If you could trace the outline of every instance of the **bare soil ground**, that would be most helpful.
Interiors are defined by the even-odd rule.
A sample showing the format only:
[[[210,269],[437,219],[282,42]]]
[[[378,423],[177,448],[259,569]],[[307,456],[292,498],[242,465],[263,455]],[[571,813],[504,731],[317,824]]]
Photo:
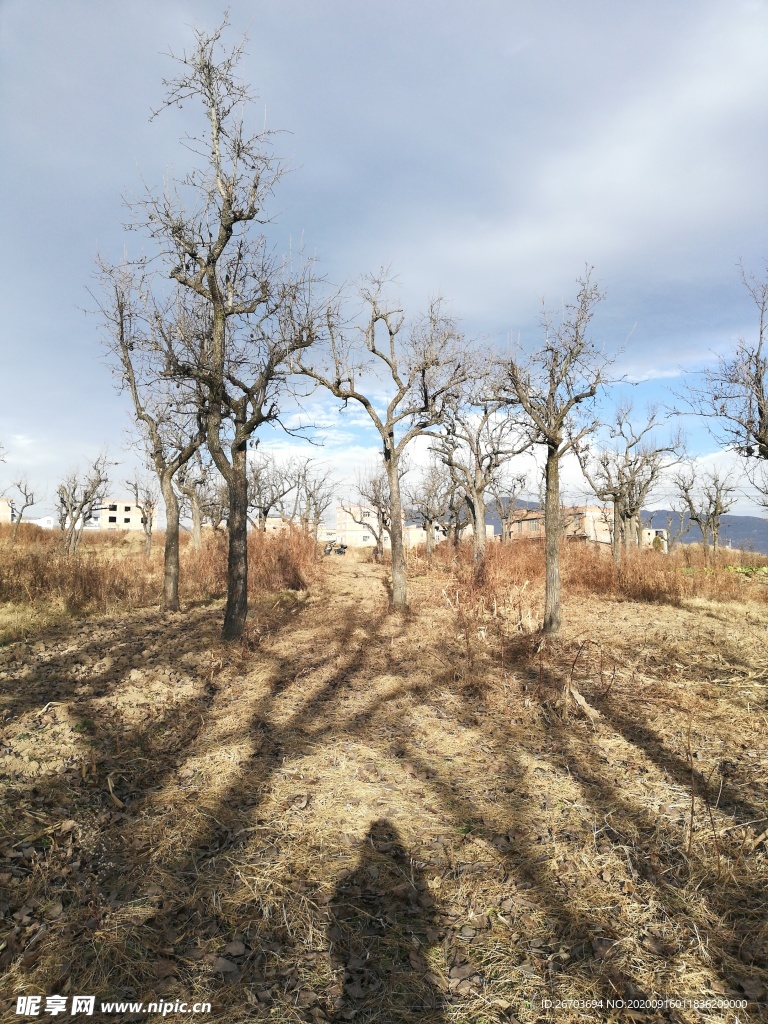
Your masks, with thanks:
[[[218,644],[221,604],[203,605],[163,622],[151,611],[58,626],[0,650],[0,691],[6,711],[0,734],[0,966],[4,972],[0,1020],[16,1020],[15,995],[92,993],[103,999],[212,1001],[215,1021],[525,1022],[603,1020],[758,1021],[768,999],[768,766],[766,762],[768,615],[764,605],[695,603],[679,608],[597,599],[568,601],[564,635],[549,646],[496,618],[457,611],[448,577],[427,571],[411,582],[412,612],[392,616],[383,569],[348,558],[329,558],[311,592],[269,598],[254,610],[247,642],[232,649]],[[665,1000],[746,1000],[743,1010],[647,1004]],[[110,1018],[151,1020],[145,1013]],[[611,1008],[620,999],[642,1006]]]

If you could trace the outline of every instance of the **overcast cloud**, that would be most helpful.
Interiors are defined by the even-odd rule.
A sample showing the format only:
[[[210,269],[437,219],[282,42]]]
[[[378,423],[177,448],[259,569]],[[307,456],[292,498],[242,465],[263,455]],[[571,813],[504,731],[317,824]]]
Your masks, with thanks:
[[[542,297],[555,306],[572,295],[584,263],[593,264],[607,296],[595,322],[595,335],[610,348],[626,344],[620,366],[638,385],[636,400],[671,400],[662,387],[754,330],[753,309],[738,280],[737,261],[760,272],[768,250],[768,60],[768,4],[762,0],[646,0],[642,3],[495,0],[362,3],[357,0],[234,0],[230,6],[234,39],[247,30],[250,40],[244,73],[255,87],[268,127],[286,130],[276,145],[295,170],[278,187],[271,236],[281,248],[302,242],[335,284],[391,263],[409,308],[415,311],[433,294],[443,292],[467,332],[502,346],[510,335],[534,342]],[[161,79],[174,73],[166,53],[190,45],[192,25],[214,28],[220,11],[204,0],[99,4],[82,0],[4,0],[0,5],[0,100],[3,116],[2,201],[0,439],[10,457],[0,469],[0,489],[23,470],[51,491],[62,471],[107,445],[121,459],[129,417],[100,356],[97,323],[85,314],[96,251],[113,260],[142,251],[142,239],[121,230],[127,214],[120,200],[184,167],[187,157],[176,140],[200,122],[195,108],[148,119],[163,97]],[[357,417],[343,420],[327,402],[328,460],[344,475],[376,448]],[[712,454],[717,446],[694,427],[691,432],[698,455]]]

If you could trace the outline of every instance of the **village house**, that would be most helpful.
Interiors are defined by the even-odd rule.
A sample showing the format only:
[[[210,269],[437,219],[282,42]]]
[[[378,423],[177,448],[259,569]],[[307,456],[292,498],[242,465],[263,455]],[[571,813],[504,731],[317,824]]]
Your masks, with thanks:
[[[364,505],[337,506],[335,539],[341,544],[351,547],[375,547],[376,541],[371,525],[375,531],[377,524],[376,510],[372,507]],[[426,544],[427,534],[423,524],[407,523],[403,515],[403,535],[405,547],[409,549]],[[445,540],[445,531],[436,523],[434,527],[434,542],[439,543]],[[489,541],[494,539],[495,530],[492,524],[487,524],[486,529],[486,537]],[[472,537],[472,528],[470,524],[463,529],[461,535],[464,539]],[[384,547],[388,549],[391,544],[388,534],[385,530],[382,542]]]
[[[12,510],[10,501],[6,498],[0,496],[0,523],[11,523],[13,520]]]
[[[561,508],[564,536],[570,540],[608,545],[612,544],[613,524],[613,514],[610,508],[598,506],[575,506]],[[544,509],[526,510],[522,509],[513,513],[510,524],[510,541],[525,539],[544,539]],[[663,529],[643,528],[639,533],[639,547],[644,548],[653,548],[657,538],[662,551],[666,553],[668,549],[667,531]]]
[[[137,530],[143,531],[145,523],[144,515],[135,502],[128,498],[107,498],[98,510],[97,515],[93,517],[93,527],[102,530],[124,530],[128,531]],[[152,528],[156,527],[157,513],[155,509],[152,518]]]

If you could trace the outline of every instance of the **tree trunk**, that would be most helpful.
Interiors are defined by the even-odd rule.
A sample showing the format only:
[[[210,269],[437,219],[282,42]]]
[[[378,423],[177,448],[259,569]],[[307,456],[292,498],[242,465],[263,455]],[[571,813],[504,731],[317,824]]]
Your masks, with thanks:
[[[11,548],[15,545],[19,528],[22,520],[23,513],[17,514],[14,524],[11,540]]]
[[[201,550],[202,546],[202,514],[197,489],[193,486],[187,493],[190,503],[191,521],[191,534],[190,543],[192,548],[197,551]]]
[[[247,535],[248,513],[247,480],[247,441],[232,445],[232,461],[228,482],[229,507],[228,530],[229,543],[228,558],[227,598],[222,636],[224,640],[238,639],[244,632],[247,615]]]
[[[177,496],[172,484],[171,474],[167,472],[160,474],[160,481],[161,491],[165,507],[166,521],[166,526],[164,550],[164,568],[163,591],[161,607],[162,612],[179,612],[179,504]]]
[[[614,500],[613,507],[613,525],[612,548],[612,552],[614,564],[618,567],[621,561],[621,518],[620,507],[618,501]]]
[[[425,521],[426,539],[426,557],[428,561],[431,561],[434,548],[434,522],[430,520]]]
[[[559,451],[558,446],[548,445],[545,474],[545,610],[543,628],[544,633],[556,635],[561,627],[561,584],[559,566],[560,534]]]
[[[407,584],[400,488],[397,460],[395,453],[391,450],[386,453],[386,464],[390,493],[391,518],[390,531],[392,566],[392,604],[394,609],[401,610],[407,608]]]
[[[484,495],[479,491],[474,491],[470,503],[470,508],[473,520],[473,561],[476,572],[484,560],[486,539],[485,530],[485,513],[486,509]]]

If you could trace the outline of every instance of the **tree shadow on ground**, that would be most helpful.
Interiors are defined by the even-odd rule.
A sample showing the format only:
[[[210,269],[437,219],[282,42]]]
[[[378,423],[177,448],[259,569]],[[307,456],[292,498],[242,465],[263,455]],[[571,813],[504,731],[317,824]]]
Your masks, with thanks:
[[[651,813],[596,773],[586,743],[574,745],[572,728],[550,723],[549,732],[513,743],[492,730],[481,684],[463,685],[463,652],[451,654],[441,635],[436,642],[449,668],[419,679],[408,661],[387,663],[381,652],[414,623],[390,619],[379,609],[356,606],[337,609],[320,623],[331,639],[321,651],[311,638],[282,655],[258,650],[242,654],[242,676],[257,665],[260,689],[242,697],[242,714],[222,727],[216,720],[238,683],[237,674],[214,682],[210,703],[198,707],[201,726],[189,730],[170,764],[159,758],[144,771],[145,790],[124,812],[110,812],[107,792],[98,851],[81,847],[91,877],[74,886],[69,875],[54,875],[52,853],[42,850],[37,870],[47,872],[46,899],[60,897],[64,905],[41,940],[20,926],[16,975],[42,988],[69,977],[78,986],[98,978],[106,997],[139,985],[173,997],[195,995],[218,1000],[217,1020],[241,1021],[246,994],[254,1019],[304,1020],[437,1021],[456,1014],[461,988],[445,996],[432,980],[424,950],[440,938],[453,947],[464,942],[477,962],[454,961],[456,981],[481,994],[482,975],[513,999],[572,992],[637,995],[630,920],[615,909],[645,899],[661,907],[671,904],[681,865],[655,838]],[[638,854],[661,868],[644,875],[641,895],[620,898],[610,881],[593,880],[586,898],[577,892],[578,880],[553,863],[553,843],[568,844],[537,820],[536,783],[524,764],[525,756],[550,766],[565,754],[578,770],[581,798],[594,820],[621,819],[610,838],[614,846],[629,845],[624,825],[639,828]],[[454,903],[457,920],[432,933],[438,921],[409,837],[409,852],[378,797],[398,803],[412,774],[422,781],[406,798],[440,803],[446,863],[430,862],[443,894]],[[326,829],[322,781],[351,795],[356,785],[377,787],[363,805],[366,833],[352,838],[354,864],[328,881],[327,860],[342,843],[338,831],[315,837],[302,814]],[[691,920],[705,938],[715,972],[726,972],[723,956],[739,952],[723,909],[742,898],[737,884],[728,882],[704,894]],[[417,722],[429,713],[464,734],[481,773],[463,774],[462,764],[414,733]],[[221,761],[221,786],[183,788],[179,771],[192,771],[206,741],[233,758]],[[518,962],[491,962],[501,931],[488,912],[503,911],[521,931]],[[466,905],[475,863],[494,881],[496,904]],[[317,753],[338,747],[341,758],[323,781],[317,778]],[[659,969],[665,989],[673,983],[676,951],[659,947],[671,966]],[[367,764],[345,767],[345,751],[354,744],[366,750]],[[167,820],[183,827],[172,844],[162,834]],[[298,788],[274,795],[290,770]],[[385,673],[388,688],[371,687],[371,677]],[[480,861],[462,852],[472,844],[483,852]],[[139,744],[149,724],[125,737]],[[45,901],[27,916],[45,915]],[[35,970],[39,950],[50,958]],[[502,1019],[498,1012],[486,1009],[487,1020]],[[502,887],[512,906],[501,908]],[[760,892],[748,893],[759,909]],[[407,715],[397,703],[411,701]]]

